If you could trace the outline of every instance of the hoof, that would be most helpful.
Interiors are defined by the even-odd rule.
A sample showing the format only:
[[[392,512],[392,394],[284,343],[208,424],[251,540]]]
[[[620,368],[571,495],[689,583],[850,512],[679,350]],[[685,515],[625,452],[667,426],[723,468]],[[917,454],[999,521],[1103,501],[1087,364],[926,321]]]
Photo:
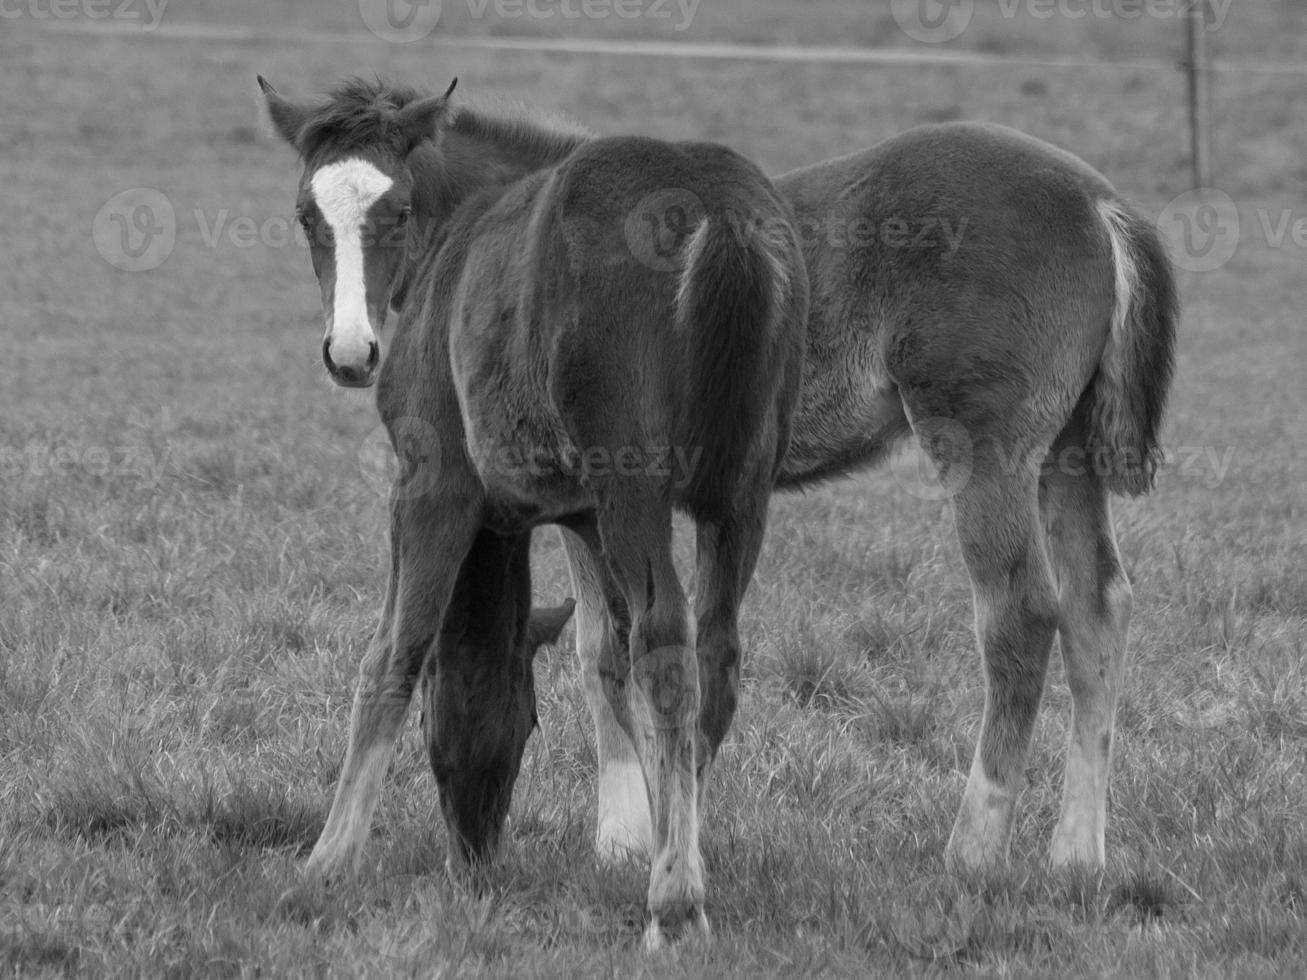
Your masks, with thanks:
[[[361,846],[352,846],[340,843],[340,837],[333,841],[318,841],[303,866],[302,876],[305,880],[331,883],[358,878],[361,869],[363,853]]]
[[[353,871],[349,863],[332,859],[315,851],[307,860],[302,868],[302,878],[307,882],[328,884],[346,879],[353,876]]]
[[[1051,842],[1049,861],[1050,867],[1055,870],[1074,869],[1101,871],[1105,866],[1105,849],[1100,841],[1082,833],[1078,834],[1073,831],[1064,831],[1060,826],[1055,832]]]
[[[944,865],[947,872],[960,874],[991,871],[1005,867],[1008,863],[1006,842],[1001,839],[995,840],[963,837],[955,833],[949,842],[944,855]]]
[[[675,948],[682,948],[688,944],[703,943],[711,941],[711,928],[702,905],[694,905],[676,914],[666,910],[653,915],[644,935],[643,946],[646,953],[654,953]]]

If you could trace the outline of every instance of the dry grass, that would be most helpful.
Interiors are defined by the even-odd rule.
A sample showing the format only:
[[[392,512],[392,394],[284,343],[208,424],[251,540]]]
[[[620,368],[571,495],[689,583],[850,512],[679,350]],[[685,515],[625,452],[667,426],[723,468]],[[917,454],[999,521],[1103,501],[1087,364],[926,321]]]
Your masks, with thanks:
[[[7,256],[0,275],[0,973],[28,975],[612,975],[764,976],[946,973],[1024,976],[1301,976],[1307,959],[1307,587],[1301,248],[1267,244],[1254,215],[1299,206],[1307,156],[1307,110],[1293,79],[1234,74],[1218,85],[1216,172],[1244,213],[1244,245],[1222,271],[1183,277],[1185,316],[1169,446],[1215,452],[1173,465],[1154,498],[1119,504],[1118,523],[1137,598],[1133,664],[1123,705],[1105,877],[1048,876],[1042,859],[1056,813],[1068,695],[1054,666],[1009,870],[962,883],[966,929],[945,963],[921,960],[903,940],[902,912],[930,889],[962,785],[981,706],[969,597],[945,508],[907,496],[882,472],[781,499],[745,616],[749,653],[742,710],[711,790],[705,834],[715,945],[648,962],[639,953],[643,872],[598,870],[590,856],[595,762],[579,680],[565,650],[539,660],[542,730],[530,745],[514,807],[513,850],[476,895],[446,880],[433,782],[412,732],[388,781],[361,883],[330,891],[302,887],[295,867],[322,822],[343,743],[355,664],[376,616],[386,544],[376,471],[359,453],[376,424],[371,404],[330,389],[316,360],[317,296],[302,249],[205,241],[216,221],[289,215],[296,165],[259,126],[252,77],[261,70],[292,95],[319,90],[340,73],[378,71],[530,98],[603,130],[722,138],[778,170],[855,148],[930,118],[989,118],[1017,125],[1082,153],[1153,214],[1186,185],[1179,77],[1148,72],[833,68],[440,53],[352,38],[335,46],[55,37],[20,19],[0,34],[0,173]],[[178,212],[178,246],[159,270],[134,274],[114,270],[94,250],[91,219],[114,193],[144,184],[166,193]],[[794,14],[778,2],[706,8],[692,36],[902,43],[854,3],[811,4],[831,16]],[[1153,53],[1159,25],[1008,24],[1014,49],[1127,57]],[[1298,4],[1276,16],[1233,11],[1224,50],[1292,49]],[[350,28],[354,14],[305,4],[258,8],[263,23]],[[554,602],[568,587],[552,534],[539,539],[539,597]],[[982,22],[959,43],[996,48],[982,5]],[[215,5],[177,3],[176,20],[214,17]]]

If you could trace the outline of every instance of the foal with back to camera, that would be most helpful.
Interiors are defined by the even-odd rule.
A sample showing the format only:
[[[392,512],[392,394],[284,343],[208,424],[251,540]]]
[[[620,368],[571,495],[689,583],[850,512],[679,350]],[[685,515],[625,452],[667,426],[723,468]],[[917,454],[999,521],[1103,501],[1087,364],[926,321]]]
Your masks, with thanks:
[[[802,369],[808,283],[787,208],[758,168],[721,146],[632,138],[596,139],[523,121],[507,121],[380,83],[348,82],[317,106],[293,105],[261,80],[274,124],[305,162],[296,210],[308,234],[327,319],[322,359],[342,386],[377,386],[377,406],[410,476],[391,497],[391,573],[381,620],[363,663],[352,711],[348,749],[327,823],[308,862],[316,873],[346,872],[357,865],[398,732],[418,677],[427,669],[429,746],[455,862],[486,858],[496,845],[534,704],[524,625],[485,645],[514,669],[490,670],[467,636],[488,587],[513,593],[518,623],[527,623],[521,595],[531,530],[544,522],[565,526],[604,576],[623,651],[602,677],[607,696],[618,702],[641,772],[651,816],[650,945],[687,926],[707,929],[697,810],[701,784],[734,709],[733,673],[739,656],[738,611],[762,542],[769,497],[785,453]],[[670,189],[698,205],[676,249],[646,255],[632,244],[643,199]],[[698,532],[696,624],[672,563],[672,510],[688,511]],[[384,364],[376,337],[389,306],[400,314]],[[740,236],[744,217],[768,233]]]
[[[800,488],[880,463],[910,434],[939,467],[972,588],[986,692],[979,737],[947,849],[950,866],[980,868],[1005,862],[1051,649],[1057,636],[1073,704],[1061,811],[1050,850],[1051,865],[1102,867],[1115,712],[1125,673],[1132,595],[1113,527],[1109,496],[1148,492],[1163,454],[1159,436],[1171,380],[1178,311],[1174,274],[1154,224],[1131,208],[1105,178],[1072,154],[1006,127],[981,122],[920,126],[873,147],[776,177],[803,243],[811,297],[802,387],[777,485]],[[652,825],[621,703],[606,696],[605,677],[624,656],[606,594],[606,572],[573,535],[563,531],[577,599],[577,643],[599,747],[597,851],[607,858],[649,853]]]

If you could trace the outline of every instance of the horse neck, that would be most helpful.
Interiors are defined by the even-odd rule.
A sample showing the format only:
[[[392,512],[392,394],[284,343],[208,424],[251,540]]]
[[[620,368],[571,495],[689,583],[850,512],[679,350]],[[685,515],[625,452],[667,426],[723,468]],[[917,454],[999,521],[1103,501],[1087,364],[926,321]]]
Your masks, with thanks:
[[[530,119],[505,119],[472,109],[464,108],[459,110],[449,126],[443,131],[439,152],[443,169],[456,183],[479,190],[491,185],[512,183],[535,171],[556,165],[590,139],[588,135],[557,130]]]
[[[556,131],[533,121],[503,119],[462,107],[448,127],[442,130],[439,146],[424,142],[407,160],[414,179],[415,232],[410,238],[404,271],[392,294],[392,306],[401,306],[420,263],[443,245],[457,211],[471,199],[483,199],[485,194],[508,187],[532,173],[556,165],[590,139],[588,135]]]

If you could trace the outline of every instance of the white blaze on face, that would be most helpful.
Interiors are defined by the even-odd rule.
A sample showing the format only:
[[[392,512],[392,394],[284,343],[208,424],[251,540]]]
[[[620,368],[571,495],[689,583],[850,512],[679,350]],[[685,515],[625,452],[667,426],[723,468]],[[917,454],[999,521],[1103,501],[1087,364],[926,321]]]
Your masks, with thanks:
[[[371,163],[355,158],[327,165],[315,172],[310,183],[314,198],[334,237],[335,282],[332,311],[328,320],[328,348],[332,361],[339,366],[361,369],[367,365],[375,335],[368,320],[364,272],[363,223],[371,207],[393,184],[392,180]]]

